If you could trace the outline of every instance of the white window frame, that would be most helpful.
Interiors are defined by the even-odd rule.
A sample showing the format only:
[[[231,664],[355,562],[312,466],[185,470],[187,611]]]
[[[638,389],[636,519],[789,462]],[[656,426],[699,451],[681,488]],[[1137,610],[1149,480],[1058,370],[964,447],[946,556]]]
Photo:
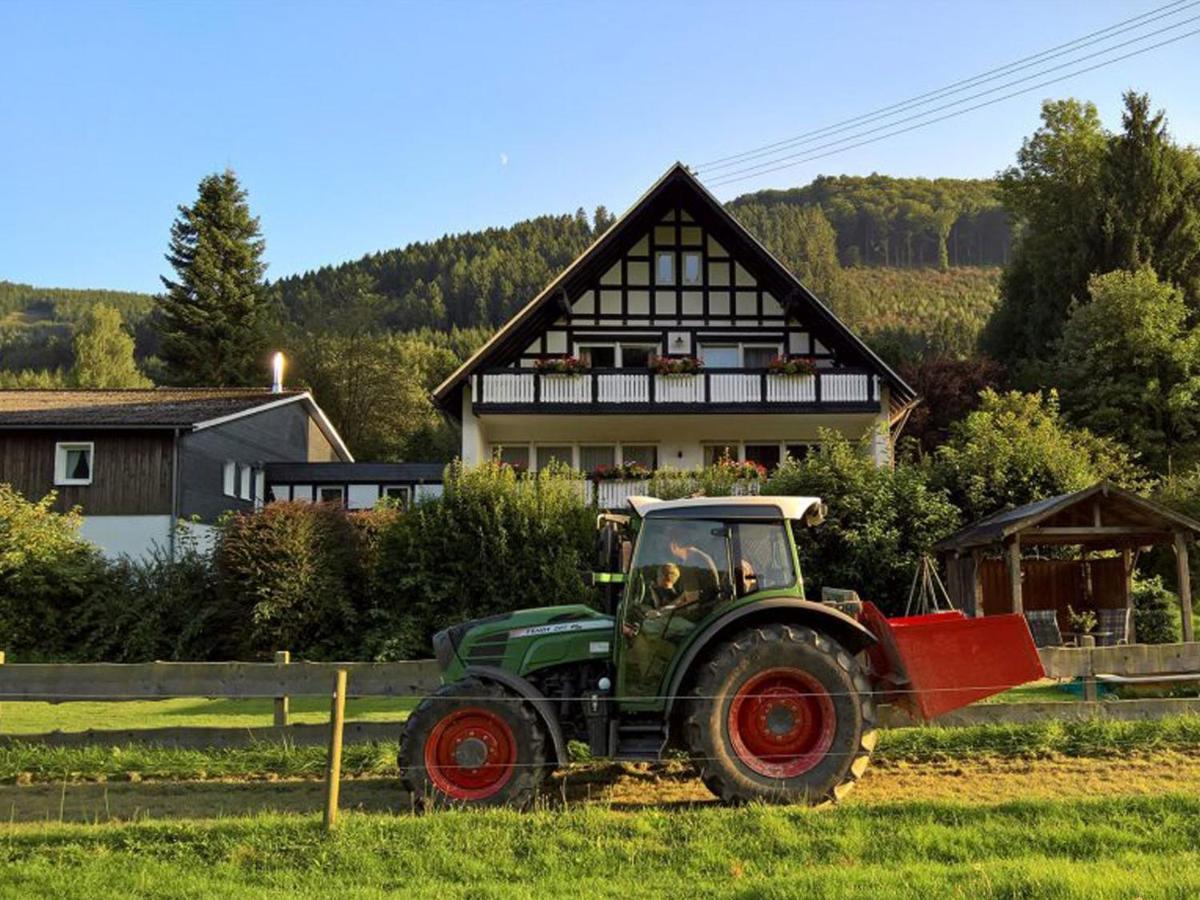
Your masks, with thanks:
[[[656,249],[653,263],[654,269],[654,282],[656,286],[676,286],[679,282],[679,274],[676,270],[676,251],[670,250]],[[661,278],[660,261],[664,258],[670,259],[671,275],[670,280],[664,280]]]
[[[401,509],[408,509],[411,505],[413,494],[413,486],[404,484],[385,484],[380,486],[380,493],[379,497],[381,500],[389,498],[388,491],[397,491],[401,492],[399,497]]]
[[[228,497],[237,497],[237,486],[238,470],[237,463],[232,460],[226,460],[223,465],[223,494]]]
[[[699,358],[703,358],[703,347],[724,348],[734,347],[737,351],[738,368],[745,368],[745,352],[746,348],[763,349],[772,349],[777,357],[783,354],[782,343],[776,342],[753,340],[724,339],[718,338],[708,339],[698,338],[696,353]]]
[[[596,440],[594,441],[555,441],[533,442],[498,442],[489,445],[489,458],[497,458],[497,453],[500,448],[527,447],[529,451],[530,466],[527,471],[536,472],[538,447],[570,447],[572,452],[571,457],[571,467],[578,471],[580,467],[580,447],[605,445],[612,443],[616,449],[616,462],[624,462],[623,454],[625,445],[637,447],[653,447],[659,468],[662,464],[661,442],[652,440],[612,441]],[[728,442],[731,446],[736,442]],[[590,473],[584,472],[585,477]]]
[[[704,279],[704,267],[705,263],[703,251],[698,250],[690,250],[681,252],[681,263],[679,277],[679,283],[683,286],[687,287],[702,286]],[[687,279],[687,263],[689,258],[697,259],[696,274],[695,279]]]
[[[661,354],[659,343],[648,341],[594,341],[585,339],[574,343],[575,357],[581,357],[584,351],[596,348],[614,348],[614,363],[616,368],[624,368],[624,348],[648,350],[651,354]]]
[[[328,491],[337,491],[337,501],[344,507],[346,503],[346,490],[344,485],[338,484],[317,484],[315,488],[314,496],[317,503],[327,503],[336,502],[332,499],[328,499],[322,496],[323,492]]]
[[[242,500],[249,501],[253,500],[254,492],[253,486],[254,478],[254,470],[252,466],[244,464],[238,464],[238,498]]]
[[[94,442],[86,441],[66,441],[55,443],[55,473],[54,484],[64,486],[79,486],[92,484],[95,473],[95,457]],[[86,479],[70,478],[67,474],[67,453],[72,450],[81,450],[87,453],[89,474]]]

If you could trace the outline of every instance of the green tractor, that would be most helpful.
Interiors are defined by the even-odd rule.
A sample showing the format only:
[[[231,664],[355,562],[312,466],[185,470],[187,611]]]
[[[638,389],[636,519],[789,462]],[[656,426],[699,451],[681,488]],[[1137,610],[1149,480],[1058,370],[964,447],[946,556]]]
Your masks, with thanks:
[[[444,685],[413,710],[401,738],[400,765],[407,788],[424,804],[529,805],[552,768],[568,762],[568,741],[585,741],[593,756],[651,761],[676,748],[689,754],[706,786],[722,801],[817,802],[840,798],[863,775],[875,744],[878,704],[894,702],[927,719],[1043,675],[1025,620],[1019,615],[972,619],[956,611],[889,620],[850,591],[828,591],[825,603],[806,600],[796,544],[825,517],[818,498],[790,497],[696,498],[671,502],[634,496],[628,515],[598,515],[598,570],[590,574],[605,599],[603,613],[582,605],[553,606],[488,617],[442,630],[432,639]]]

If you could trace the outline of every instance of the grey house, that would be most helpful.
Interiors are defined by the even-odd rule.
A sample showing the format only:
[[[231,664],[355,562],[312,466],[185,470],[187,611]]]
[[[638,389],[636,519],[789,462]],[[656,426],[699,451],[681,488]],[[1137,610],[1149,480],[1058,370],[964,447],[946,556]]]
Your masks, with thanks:
[[[8,483],[30,499],[57,491],[56,507],[63,510],[79,505],[84,513],[82,535],[111,555],[143,555],[155,544],[172,549],[175,537],[172,522],[196,518],[195,530],[203,535],[226,510],[251,510],[267,500],[266,466],[275,463],[353,463],[352,454],[309,392],[261,389],[157,388],[133,390],[0,390],[0,483]]]

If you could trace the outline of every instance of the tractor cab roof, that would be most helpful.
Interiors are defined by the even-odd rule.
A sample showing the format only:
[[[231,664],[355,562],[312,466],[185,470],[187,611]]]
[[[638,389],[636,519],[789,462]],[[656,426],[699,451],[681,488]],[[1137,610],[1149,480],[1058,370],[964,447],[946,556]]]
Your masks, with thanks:
[[[635,514],[642,518],[727,518],[784,519],[803,520],[809,525],[818,525],[824,519],[825,507],[820,498],[788,496],[702,497],[665,501],[645,496],[630,496],[627,501]]]

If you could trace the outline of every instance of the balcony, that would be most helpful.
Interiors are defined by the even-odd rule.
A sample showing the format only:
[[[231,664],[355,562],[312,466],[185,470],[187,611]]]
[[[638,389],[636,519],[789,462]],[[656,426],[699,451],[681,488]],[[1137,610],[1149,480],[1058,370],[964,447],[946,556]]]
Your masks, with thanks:
[[[729,369],[708,369],[692,374],[657,374],[645,369],[594,369],[577,375],[509,368],[486,371],[473,376],[473,408],[476,414],[515,412],[528,413],[639,413],[800,412],[827,411],[878,412],[880,401],[878,377],[862,369],[832,368],[805,375],[774,374],[765,370]]]

